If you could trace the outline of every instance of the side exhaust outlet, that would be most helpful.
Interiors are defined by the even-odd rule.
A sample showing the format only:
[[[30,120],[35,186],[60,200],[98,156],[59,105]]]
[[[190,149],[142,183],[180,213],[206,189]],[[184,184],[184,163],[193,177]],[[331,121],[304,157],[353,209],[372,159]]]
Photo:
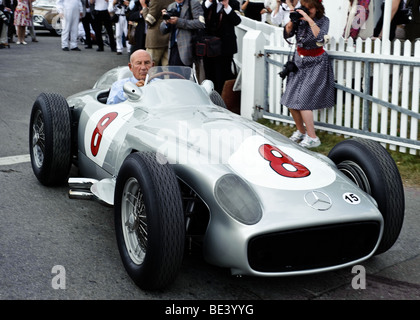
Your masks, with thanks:
[[[92,193],[90,189],[93,184],[97,182],[98,182],[98,180],[87,178],[69,178],[68,183],[70,189],[69,192],[69,198],[71,199],[75,199],[90,200],[95,199],[95,197],[93,193]]]

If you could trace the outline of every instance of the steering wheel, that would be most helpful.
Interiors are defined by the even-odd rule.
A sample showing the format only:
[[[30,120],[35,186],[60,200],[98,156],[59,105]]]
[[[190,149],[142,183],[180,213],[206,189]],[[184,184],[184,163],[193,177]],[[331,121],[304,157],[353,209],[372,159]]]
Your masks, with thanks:
[[[169,71],[164,71],[155,74],[148,79],[148,83],[149,82],[153,79],[158,77],[166,75],[175,76],[175,77],[181,79],[185,79],[186,81],[186,78],[180,74],[175,72]]]

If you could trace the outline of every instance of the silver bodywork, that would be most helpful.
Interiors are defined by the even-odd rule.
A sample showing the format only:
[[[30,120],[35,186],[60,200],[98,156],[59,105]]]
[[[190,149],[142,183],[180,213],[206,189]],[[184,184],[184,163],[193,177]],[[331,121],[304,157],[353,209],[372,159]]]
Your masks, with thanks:
[[[129,99],[121,104],[107,105],[98,101],[114,81],[131,75],[127,68],[121,67],[112,70],[99,79],[93,89],[71,96],[67,100],[72,110],[73,118],[77,120],[78,156],[77,163],[82,176],[94,179],[91,189],[96,196],[112,206],[115,179],[124,160],[130,153],[137,151],[154,151],[161,155],[161,161],[169,161],[179,179],[199,196],[209,210],[210,218],[203,239],[204,257],[208,262],[218,266],[230,268],[233,274],[268,276],[292,275],[330,270],[358,263],[373,255],[380,241],[383,230],[383,219],[373,198],[365,193],[343,175],[327,157],[304,149],[278,133],[258,123],[247,120],[211,102],[208,94],[212,89],[208,82],[200,85],[192,81],[177,79],[153,81],[141,88],[127,85],[125,89]],[[283,266],[277,270],[271,254],[275,251],[280,256],[299,241],[292,240],[302,232],[309,239],[307,247],[311,247],[311,231],[318,237],[325,227],[327,232],[336,227],[364,224],[374,224],[375,235],[371,246],[367,251],[352,258],[302,267]],[[273,244],[271,251],[262,253],[256,248],[265,243]],[[271,158],[267,160],[261,153],[261,146],[267,146]],[[334,242],[337,234],[333,232],[330,239],[319,240],[329,249],[328,241]],[[283,238],[291,241],[277,245],[274,240]],[[261,255],[267,260],[268,266],[257,261]],[[273,170],[273,162],[280,160],[281,166]],[[296,248],[305,247],[305,243],[300,243]],[[354,234],[350,227],[348,234]]]

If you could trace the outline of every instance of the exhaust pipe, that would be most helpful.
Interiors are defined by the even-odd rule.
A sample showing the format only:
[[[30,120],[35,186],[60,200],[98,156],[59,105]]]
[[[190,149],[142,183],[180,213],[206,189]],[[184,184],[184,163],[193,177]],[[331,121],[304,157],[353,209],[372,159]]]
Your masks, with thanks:
[[[89,178],[69,178],[68,182],[69,188],[69,199],[93,200],[97,201],[102,204],[109,207],[113,207],[114,183],[113,179],[104,179],[100,181],[95,179]]]
[[[74,199],[91,200],[96,198],[94,194],[90,191],[91,186],[95,183],[99,181],[95,179],[85,178],[69,178],[68,183],[70,189],[69,192],[69,197],[70,199]]]

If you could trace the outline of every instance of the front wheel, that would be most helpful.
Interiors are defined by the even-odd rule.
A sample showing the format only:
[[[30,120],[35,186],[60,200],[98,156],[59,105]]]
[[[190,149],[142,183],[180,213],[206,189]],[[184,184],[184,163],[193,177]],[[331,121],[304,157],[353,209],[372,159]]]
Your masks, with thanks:
[[[66,181],[71,167],[71,116],[69,107],[65,98],[57,94],[47,93],[43,93],[38,96],[33,106],[30,119],[29,138],[29,149],[33,171],[38,180],[46,186],[62,184]]]
[[[149,152],[137,153],[128,156],[122,165],[117,178],[114,205],[116,237],[119,250],[124,266],[129,275],[140,288],[147,290],[154,290],[163,288],[173,282],[181,267],[184,250],[185,238],[185,225],[181,195],[176,175],[169,164],[162,164],[155,153]]]
[[[356,138],[343,141],[334,146],[329,153],[328,156],[336,165],[338,169],[342,172],[364,191],[372,196],[376,201],[384,220],[384,231],[381,241],[375,254],[379,254],[384,252],[391,248],[399,236],[403,223],[405,207],[404,192],[402,181],[397,167],[394,161],[387,151],[378,142]]]

